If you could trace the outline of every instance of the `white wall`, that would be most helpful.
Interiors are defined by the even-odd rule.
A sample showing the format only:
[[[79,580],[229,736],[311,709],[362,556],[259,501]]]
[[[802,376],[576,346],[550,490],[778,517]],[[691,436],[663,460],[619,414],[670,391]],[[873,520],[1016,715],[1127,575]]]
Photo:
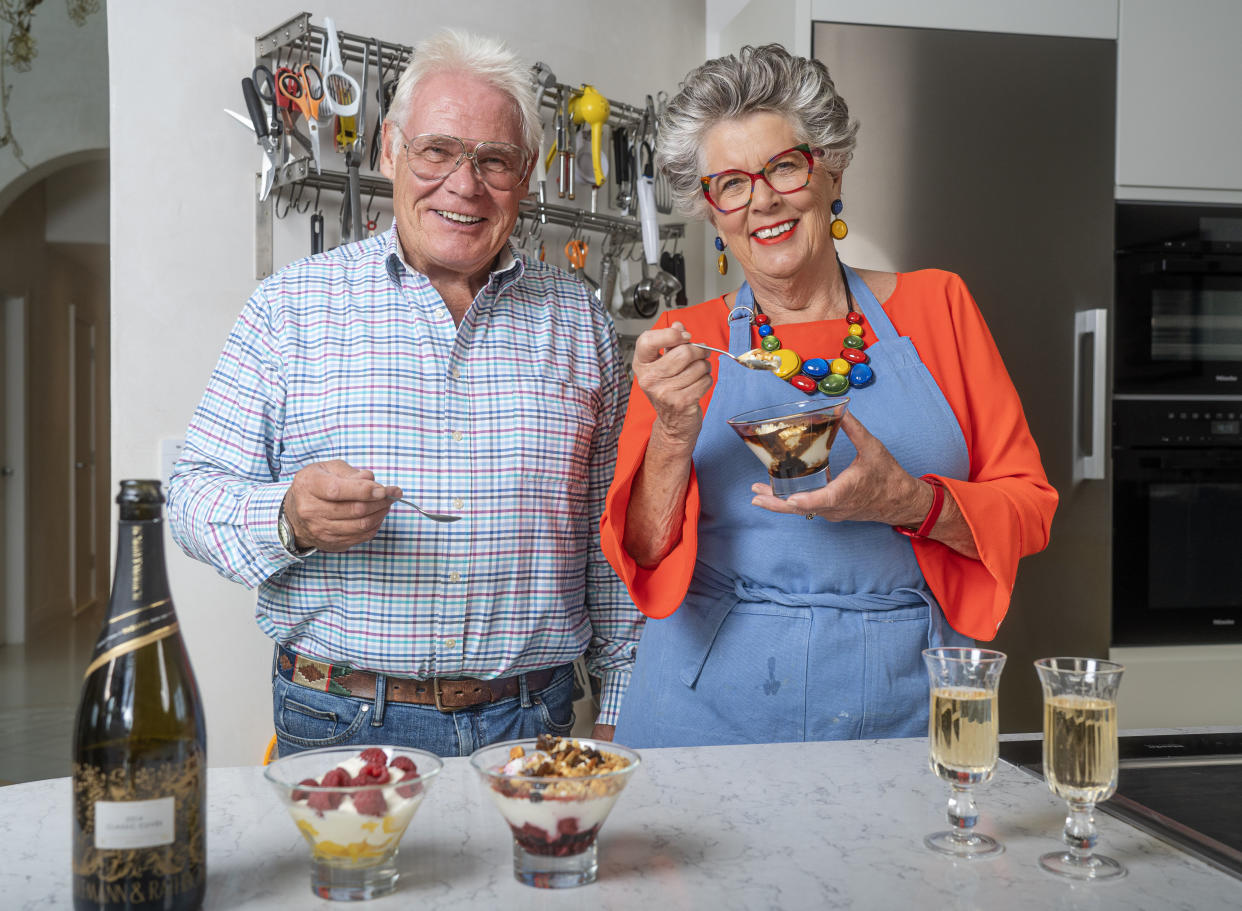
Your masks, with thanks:
[[[253,239],[254,181],[260,153],[251,136],[221,112],[224,106],[244,112],[239,83],[253,65],[254,39],[304,8],[270,0],[228,0],[207,4],[114,1],[109,7],[108,36],[111,65],[112,397],[112,479],[160,474],[159,440],[182,435],[234,319],[255,285]],[[657,89],[674,90],[684,73],[702,60],[704,41],[702,1],[631,0],[624,5],[600,0],[547,0],[537,5],[501,0],[479,0],[465,4],[336,1],[309,7],[316,25],[330,14],[344,31],[410,44],[443,24],[504,36],[527,60],[545,60],[563,83],[593,82],[609,97],[638,104]],[[188,559],[170,545],[170,575],[176,602],[205,701],[212,766],[258,763],[271,734],[270,675],[271,646],[253,623],[254,594],[218,578],[211,568]],[[298,255],[306,252],[307,216],[290,216],[277,247],[297,237]],[[703,264],[700,252],[686,267],[695,276]],[[337,208],[325,197],[325,217],[332,222]]]
[[[44,3],[34,11],[31,34],[37,43],[37,55],[28,72],[18,72],[8,65],[5,71],[6,86],[10,91],[8,109],[13,132],[21,149],[23,163],[14,156],[12,146],[0,150],[0,213],[29,187],[64,165],[102,156],[108,143],[107,48],[103,39],[107,18],[104,10],[89,15],[81,27],[70,21],[65,3]],[[7,41],[9,28],[3,28],[3,36]]]

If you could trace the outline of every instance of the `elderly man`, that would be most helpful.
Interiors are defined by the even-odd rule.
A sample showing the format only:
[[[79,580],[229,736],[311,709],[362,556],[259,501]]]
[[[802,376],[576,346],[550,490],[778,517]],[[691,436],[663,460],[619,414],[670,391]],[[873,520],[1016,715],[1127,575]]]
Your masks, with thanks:
[[[630,672],[642,619],[600,551],[598,526],[627,398],[615,332],[602,306],[562,272],[518,257],[508,243],[538,147],[540,122],[528,70],[499,42],[447,30],[417,47],[384,124],[382,171],[393,183],[395,224],[383,235],[293,264],[263,283],[241,313],[189,428],[182,458],[171,481],[168,508],[174,537],[186,552],[258,591],[257,623],[277,644],[273,680],[274,720],[280,754],[326,745],[392,743],[459,756],[498,740],[571,730],[573,660],[585,652],[589,668],[604,681],[596,737],[609,738]],[[432,522],[393,497],[462,518],[452,524]]]

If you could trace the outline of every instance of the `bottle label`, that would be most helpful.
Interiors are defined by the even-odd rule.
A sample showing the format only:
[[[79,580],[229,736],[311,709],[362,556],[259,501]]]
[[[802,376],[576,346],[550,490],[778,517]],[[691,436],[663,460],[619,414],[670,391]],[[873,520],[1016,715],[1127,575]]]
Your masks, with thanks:
[[[74,894],[94,900],[138,902],[134,894],[173,896],[202,886],[206,872],[206,770],[203,752],[195,746],[177,760],[135,761],[105,767],[94,763],[75,762],[72,769],[74,797],[73,830]]]
[[[170,844],[175,841],[175,798],[171,796],[157,799],[132,801],[96,801],[95,806],[95,848],[101,850],[147,848]]]

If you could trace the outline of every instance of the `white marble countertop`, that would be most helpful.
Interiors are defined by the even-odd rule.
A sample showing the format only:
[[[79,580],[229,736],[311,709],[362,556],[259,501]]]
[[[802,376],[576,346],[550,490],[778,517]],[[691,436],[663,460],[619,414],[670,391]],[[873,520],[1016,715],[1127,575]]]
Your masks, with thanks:
[[[1041,781],[1002,761],[992,782],[979,787],[980,829],[1000,839],[1008,850],[997,860],[964,862],[937,856],[922,846],[923,835],[944,828],[947,785],[928,772],[925,739],[650,750],[601,832],[599,882],[558,892],[526,887],[512,877],[512,839],[465,759],[449,759],[402,841],[398,863],[402,876],[395,893],[367,904],[373,908],[501,909],[747,909],[856,908],[1017,909],[1134,909],[1204,911],[1242,908],[1242,882],[1112,817],[1097,813],[1102,851],[1128,865],[1129,876],[1111,884],[1067,884],[1036,867],[1039,854],[1058,848],[1065,808]],[[308,849],[258,767],[210,769],[207,909],[302,909],[335,905],[309,893]],[[55,779],[0,788],[0,905],[7,910],[70,907],[70,780]]]

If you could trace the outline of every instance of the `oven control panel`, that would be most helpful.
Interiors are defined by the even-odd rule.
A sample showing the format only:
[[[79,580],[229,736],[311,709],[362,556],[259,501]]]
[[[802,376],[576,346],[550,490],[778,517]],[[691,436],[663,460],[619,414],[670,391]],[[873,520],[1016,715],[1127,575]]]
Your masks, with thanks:
[[[1114,448],[1159,446],[1182,447],[1242,447],[1242,399],[1127,399],[1113,400],[1112,428]]]

